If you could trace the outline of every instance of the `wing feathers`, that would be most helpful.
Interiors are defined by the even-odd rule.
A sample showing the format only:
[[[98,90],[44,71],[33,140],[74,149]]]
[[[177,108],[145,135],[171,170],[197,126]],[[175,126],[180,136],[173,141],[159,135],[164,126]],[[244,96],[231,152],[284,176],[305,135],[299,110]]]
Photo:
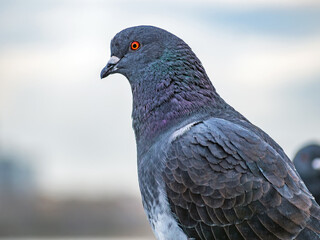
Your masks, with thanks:
[[[163,176],[166,186],[168,200],[172,210],[183,230],[191,237],[198,239],[293,239],[298,236],[302,240],[302,236],[317,237],[309,239],[318,239],[319,229],[320,210],[291,165],[286,163],[287,159],[283,153],[279,154],[262,139],[248,130],[224,120],[211,119],[195,126],[172,142],[167,154],[166,165]]]

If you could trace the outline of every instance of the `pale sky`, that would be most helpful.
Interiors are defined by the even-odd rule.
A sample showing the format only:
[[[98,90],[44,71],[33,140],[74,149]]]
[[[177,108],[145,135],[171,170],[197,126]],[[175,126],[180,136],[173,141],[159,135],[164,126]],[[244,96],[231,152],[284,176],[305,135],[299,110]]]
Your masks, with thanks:
[[[137,175],[135,142],[131,122],[131,92],[127,80],[122,75],[113,75],[102,81],[98,75],[110,56],[109,42],[115,34],[124,28],[136,25],[153,25],[164,28],[185,40],[201,60],[211,80],[222,97],[255,124],[262,128],[282,146],[291,158],[299,147],[310,141],[320,142],[320,8],[319,1],[263,1],[205,1],[90,1],[21,1],[0,2],[0,151],[12,154],[32,163],[36,170],[39,187],[47,193],[67,196],[76,194],[90,196],[121,194],[139,195]]]

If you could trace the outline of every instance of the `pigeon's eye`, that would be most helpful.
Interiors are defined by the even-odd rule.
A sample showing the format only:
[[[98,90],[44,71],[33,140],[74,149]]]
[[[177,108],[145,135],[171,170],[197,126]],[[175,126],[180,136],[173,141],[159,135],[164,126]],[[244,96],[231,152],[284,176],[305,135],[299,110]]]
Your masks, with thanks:
[[[132,50],[136,50],[140,47],[140,43],[137,41],[133,41],[131,44],[131,48]]]

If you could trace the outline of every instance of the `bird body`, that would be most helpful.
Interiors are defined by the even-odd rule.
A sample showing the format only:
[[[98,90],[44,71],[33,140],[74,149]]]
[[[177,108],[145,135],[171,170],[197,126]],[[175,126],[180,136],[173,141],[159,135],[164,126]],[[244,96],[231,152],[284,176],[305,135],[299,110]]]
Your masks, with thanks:
[[[208,77],[200,61],[185,42],[165,30],[149,26],[139,26],[126,29],[117,34],[111,42],[111,59],[101,73],[102,78],[112,73],[120,73],[127,77],[131,86],[133,98],[133,109],[132,116],[137,146],[139,183],[142,197],[143,205],[155,235],[158,240],[192,239],[320,239],[320,209],[298,175],[292,163],[278,144],[229,105],[219,96]]]

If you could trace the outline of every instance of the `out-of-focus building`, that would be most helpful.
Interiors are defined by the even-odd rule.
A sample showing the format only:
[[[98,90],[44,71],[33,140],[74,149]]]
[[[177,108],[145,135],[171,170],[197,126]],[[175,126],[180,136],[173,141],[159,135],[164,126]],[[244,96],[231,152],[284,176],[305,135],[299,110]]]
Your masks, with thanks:
[[[0,199],[11,198],[29,198],[35,195],[36,189],[35,185],[34,172],[32,166],[28,162],[24,161],[18,157],[12,155],[0,154]]]
[[[26,229],[30,229],[30,222],[33,222],[35,214],[37,193],[34,170],[32,165],[25,159],[14,153],[9,154],[0,152],[0,225],[0,236],[7,236],[14,235],[18,228],[24,233]]]

